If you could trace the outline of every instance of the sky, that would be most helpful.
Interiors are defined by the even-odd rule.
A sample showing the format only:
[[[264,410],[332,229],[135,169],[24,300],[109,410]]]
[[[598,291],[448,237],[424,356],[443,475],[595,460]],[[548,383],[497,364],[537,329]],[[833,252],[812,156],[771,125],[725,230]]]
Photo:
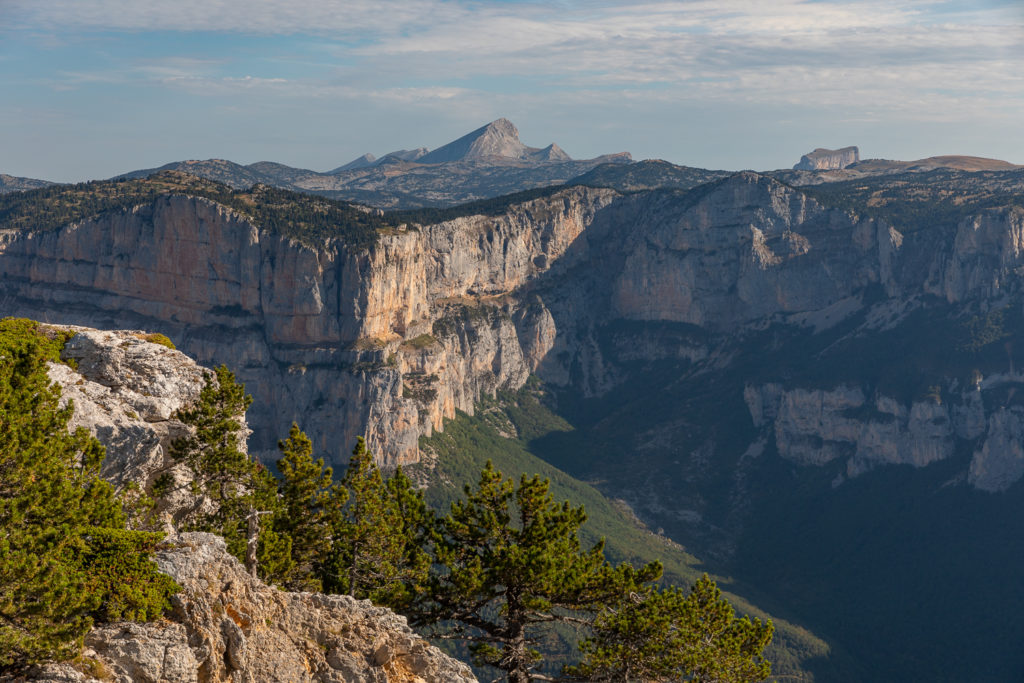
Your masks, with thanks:
[[[419,147],[436,148],[501,116],[516,123],[524,143],[539,148],[554,141],[576,159],[617,152],[704,168],[764,170],[789,167],[812,148],[859,145],[862,158],[914,159],[943,154],[966,154],[1024,162],[1024,0],[688,0],[683,2],[392,0],[0,0],[0,173],[65,182],[101,178],[182,159],[226,158],[242,164],[268,160],[324,172],[363,154]]]

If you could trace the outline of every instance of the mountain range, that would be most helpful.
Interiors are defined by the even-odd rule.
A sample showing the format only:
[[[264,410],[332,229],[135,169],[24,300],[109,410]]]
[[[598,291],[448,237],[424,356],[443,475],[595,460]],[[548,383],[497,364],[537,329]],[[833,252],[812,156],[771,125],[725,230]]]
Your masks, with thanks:
[[[244,165],[221,159],[171,162],[158,168],[144,169],[123,174],[118,178],[142,178],[159,171],[179,170],[242,189],[257,183],[385,208],[410,208],[451,205],[569,181],[601,164],[631,162],[628,151],[587,160],[573,160],[554,143],[542,149],[529,147],[520,142],[518,129],[507,119],[499,119],[432,151],[425,148],[392,152],[378,159],[369,153],[326,173],[294,168],[271,161]]]

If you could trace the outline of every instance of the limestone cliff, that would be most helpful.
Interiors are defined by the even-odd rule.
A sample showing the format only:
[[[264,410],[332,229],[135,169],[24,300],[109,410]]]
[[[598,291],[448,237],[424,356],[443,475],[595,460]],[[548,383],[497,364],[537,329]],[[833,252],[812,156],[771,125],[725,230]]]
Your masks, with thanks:
[[[552,268],[572,245],[578,249],[582,232],[616,196],[613,191],[573,188],[548,199],[526,203],[499,217],[470,216],[430,226],[402,229],[381,236],[375,248],[355,251],[336,241],[315,249],[258,227],[235,212],[206,199],[165,195],[152,203],[44,233],[0,232],[0,266],[5,313],[22,312],[48,321],[99,327],[135,326],[164,332],[202,363],[228,363],[256,398],[254,447],[268,453],[293,419],[299,421],[336,461],[345,461],[356,435],[365,433],[385,464],[415,461],[418,435],[438,427],[458,409],[470,411],[480,392],[521,385],[532,369],[523,359],[544,356],[544,317],[513,318],[514,306],[500,298]]]
[[[635,333],[601,336],[608,321],[689,325],[707,335],[732,335],[776,321],[821,331],[855,315],[875,316],[879,330],[930,295],[960,305],[1019,292],[1024,214],[1019,208],[993,208],[971,213],[954,225],[903,233],[889,221],[823,205],[806,194],[760,174],[740,173],[687,192],[659,191],[622,195],[613,190],[573,187],[509,207],[499,215],[467,215],[429,225],[404,225],[379,235],[375,246],[355,249],[333,239],[315,247],[288,239],[211,200],[175,195],[44,233],[0,231],[1,295],[6,311],[63,323],[144,328],[164,332],[202,363],[228,363],[255,397],[253,449],[266,457],[294,419],[299,422],[333,463],[344,463],[357,434],[365,434],[384,465],[417,461],[419,437],[439,428],[459,409],[470,413],[481,393],[520,387],[533,372],[550,384],[600,396],[627,376],[626,359],[716,358],[707,342],[679,344]],[[905,438],[879,428],[857,440],[861,462],[910,460],[923,465],[947,451],[909,454],[899,442],[869,447],[870,439]],[[908,424],[932,419],[904,403],[905,414],[877,408]],[[886,299],[870,304],[868,290]],[[829,446],[812,457],[828,460]]]
[[[792,169],[796,170],[841,170],[859,161],[859,149],[855,145],[835,150],[820,148],[802,156],[800,160]]]

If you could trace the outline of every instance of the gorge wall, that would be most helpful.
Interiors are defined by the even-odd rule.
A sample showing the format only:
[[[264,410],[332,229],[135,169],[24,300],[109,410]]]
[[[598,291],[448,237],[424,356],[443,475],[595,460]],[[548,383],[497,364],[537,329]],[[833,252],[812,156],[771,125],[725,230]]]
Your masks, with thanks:
[[[0,231],[0,299],[4,313],[96,327],[137,327],[163,332],[203,364],[228,363],[254,396],[252,450],[268,457],[292,420],[299,422],[333,463],[345,462],[356,435],[365,434],[383,464],[416,462],[419,437],[438,429],[459,410],[470,412],[481,393],[520,387],[533,372],[554,386],[571,386],[587,395],[602,395],[628,375],[624,361],[677,357],[728,365],[728,359],[714,360],[727,340],[746,330],[779,324],[818,331],[862,315],[867,329],[880,330],[928,301],[963,304],[1001,300],[1017,291],[1018,268],[1024,267],[1024,212],[1015,208],[985,209],[950,227],[904,233],[889,222],[823,206],[800,191],[755,173],[742,173],[688,192],[658,191],[622,195],[611,190],[577,187],[513,206],[499,216],[468,216],[432,225],[403,226],[380,235],[375,247],[354,250],[336,240],[314,247],[285,238],[210,200],[178,195],[43,233]],[[618,335],[611,354],[602,328],[613,320],[689,325],[705,334],[694,344],[671,343],[645,332]],[[909,461],[922,464],[949,451],[945,445]]]
[[[161,331],[204,364],[228,363],[254,396],[255,450],[267,453],[295,419],[334,460],[344,462],[357,434],[364,434],[386,464],[415,461],[418,436],[439,426],[458,409],[471,411],[480,392],[522,384],[554,336],[543,313],[513,317],[515,306],[501,298],[552,267],[615,196],[611,191],[576,188],[549,200],[525,204],[499,218],[470,217],[421,229],[397,230],[381,237],[373,250],[351,251],[337,241],[316,249],[259,228],[228,208],[204,199],[176,195],[46,233],[4,232],[0,237],[1,301],[5,314],[28,315],[48,322],[106,327],[137,327]]]

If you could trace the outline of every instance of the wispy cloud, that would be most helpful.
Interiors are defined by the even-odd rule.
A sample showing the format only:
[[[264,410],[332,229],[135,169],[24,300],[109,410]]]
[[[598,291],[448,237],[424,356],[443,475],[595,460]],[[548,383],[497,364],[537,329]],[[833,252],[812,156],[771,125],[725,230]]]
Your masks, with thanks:
[[[67,29],[145,31],[211,31],[273,34],[292,33],[328,33],[345,36],[358,36],[369,31],[380,32],[409,25],[422,25],[455,18],[466,11],[458,5],[437,0],[291,0],[284,2],[273,0],[80,0],[6,0],[4,14],[16,25],[54,30]]]
[[[1007,140],[1024,105],[1024,10],[1018,3],[995,0],[629,0],[538,2],[490,2],[477,0],[0,0],[0,78],[24,88],[29,78],[52,90],[85,92],[105,87],[158,89],[221,112],[241,108],[257,119],[273,107],[318,107],[375,121],[382,113],[479,124],[488,117],[526,111],[541,120],[553,111],[585,112],[594,129],[617,125],[600,119],[605,111],[707,110],[713,119],[766,109],[839,122],[967,123]],[[1,44],[14,33],[23,44],[34,42],[41,54],[72,53],[75,41],[88,42],[90,51],[106,57],[63,63],[39,76],[25,76]],[[241,44],[242,50],[226,50],[225,43]]]

